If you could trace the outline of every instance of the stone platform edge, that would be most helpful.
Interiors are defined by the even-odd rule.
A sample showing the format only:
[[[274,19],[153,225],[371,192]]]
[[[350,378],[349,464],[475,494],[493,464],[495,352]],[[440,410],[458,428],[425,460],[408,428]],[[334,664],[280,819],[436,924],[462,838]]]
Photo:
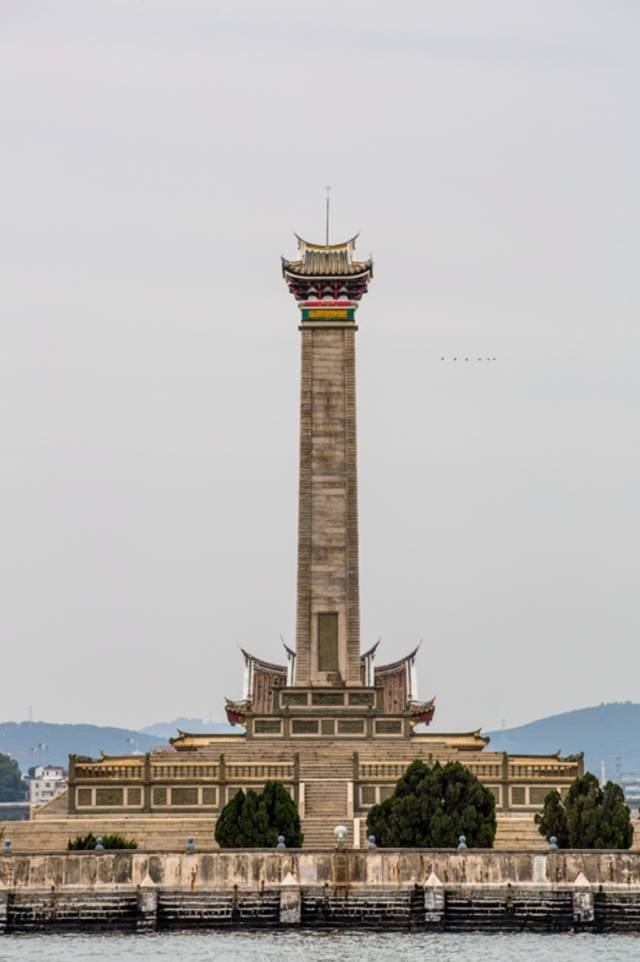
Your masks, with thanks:
[[[0,856],[0,932],[129,930],[136,931],[195,928],[272,928],[276,927],[412,929],[462,931],[640,931],[640,852],[588,851],[527,852],[376,849],[364,850],[250,850],[183,852],[151,854],[134,851],[76,852],[35,855],[5,854]]]

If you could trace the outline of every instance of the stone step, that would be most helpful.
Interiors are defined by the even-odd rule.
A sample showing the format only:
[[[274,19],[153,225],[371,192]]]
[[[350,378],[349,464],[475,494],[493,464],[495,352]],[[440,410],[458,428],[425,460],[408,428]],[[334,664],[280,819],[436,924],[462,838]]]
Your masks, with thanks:
[[[338,781],[321,780],[305,782],[305,812],[308,817],[314,817],[324,816],[328,819],[345,818],[347,813],[348,787],[348,781]]]
[[[303,820],[304,849],[314,848],[335,849],[336,845],[335,830],[336,826],[342,824],[347,828],[346,847],[353,847],[353,832],[354,828],[353,819],[333,819],[308,817]]]

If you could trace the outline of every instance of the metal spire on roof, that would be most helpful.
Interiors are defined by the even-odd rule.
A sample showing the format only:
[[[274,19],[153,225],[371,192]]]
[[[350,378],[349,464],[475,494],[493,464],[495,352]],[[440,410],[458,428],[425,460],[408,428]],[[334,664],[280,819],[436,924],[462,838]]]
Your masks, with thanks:
[[[326,247],[329,248],[329,229],[330,207],[330,194],[331,186],[326,186],[325,188],[327,193],[326,200]]]

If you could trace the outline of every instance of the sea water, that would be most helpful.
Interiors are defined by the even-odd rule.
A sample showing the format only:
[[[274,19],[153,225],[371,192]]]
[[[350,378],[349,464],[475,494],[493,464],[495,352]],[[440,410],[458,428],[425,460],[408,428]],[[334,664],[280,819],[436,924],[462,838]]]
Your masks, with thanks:
[[[440,934],[402,933],[294,932],[227,933],[210,931],[199,933],[181,933],[142,935],[28,935],[0,936],[0,962],[553,962],[640,962],[640,937],[629,935]]]

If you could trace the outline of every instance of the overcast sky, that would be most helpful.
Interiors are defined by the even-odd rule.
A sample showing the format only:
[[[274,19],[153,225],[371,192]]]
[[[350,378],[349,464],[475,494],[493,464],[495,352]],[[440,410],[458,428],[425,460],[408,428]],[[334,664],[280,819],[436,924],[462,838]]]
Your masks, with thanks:
[[[313,240],[323,237],[323,186],[333,184],[335,241],[362,229],[358,253],[375,257],[375,276],[359,312],[358,370],[362,644],[382,638],[381,659],[398,658],[423,638],[419,667],[421,695],[439,697],[434,729],[510,726],[557,711],[639,696],[640,294],[638,290],[640,6],[633,0],[426,0],[392,3],[217,2],[201,0],[0,0],[1,247],[0,348],[0,720],[33,718],[140,726],[181,714],[223,720],[223,695],[241,695],[240,644],[275,661],[281,658],[280,634],[294,641],[299,361],[298,312],[280,276],[279,256],[296,252],[292,228]]]

